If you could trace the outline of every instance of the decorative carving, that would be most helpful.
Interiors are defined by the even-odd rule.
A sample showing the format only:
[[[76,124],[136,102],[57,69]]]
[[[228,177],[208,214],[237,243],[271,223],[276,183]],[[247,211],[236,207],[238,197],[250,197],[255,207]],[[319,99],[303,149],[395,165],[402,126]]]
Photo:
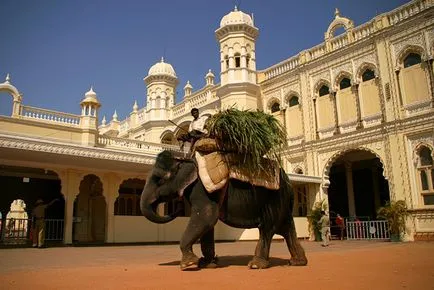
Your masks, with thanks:
[[[400,58],[404,56],[405,51],[403,51],[409,47],[418,48],[422,51],[424,51],[424,39],[422,34],[418,32],[418,34],[413,35],[393,44],[392,45],[393,49],[392,50],[392,59],[396,66],[399,66]]]
[[[332,76],[331,83],[334,84],[338,81],[337,77],[341,74],[349,75],[351,77],[351,81],[354,82],[353,76],[354,74],[351,63],[349,62],[346,63],[336,67],[332,68]]]
[[[329,70],[325,70],[318,74],[314,75],[311,76],[311,82],[312,86],[311,88],[314,93],[316,92],[320,81],[323,81],[321,80],[328,82],[329,86],[331,83],[330,72]]]
[[[362,151],[367,151],[378,157],[384,169],[383,174],[386,179],[388,179],[388,169],[384,166],[385,162],[384,161],[386,158],[384,150],[383,141],[378,141],[358,146],[344,144],[347,145],[337,150],[327,152],[320,154],[320,160],[323,161],[319,165],[324,168],[323,172],[323,176],[329,176],[330,169],[336,160],[347,153],[351,151],[361,150]]]
[[[432,109],[432,100],[425,100],[420,102],[407,105],[405,106],[406,114],[408,117],[411,116],[426,112]]]
[[[108,152],[105,150],[103,151],[99,148],[90,148],[92,147],[85,148],[81,146],[76,146],[67,144],[55,143],[47,141],[45,142],[38,140],[31,140],[27,138],[8,137],[3,135],[4,136],[0,136],[0,147],[24,150],[43,152],[64,155],[80,156],[83,157],[99,159],[104,159],[121,161],[137,163],[152,164],[154,163],[154,158],[150,156],[145,156],[139,153],[134,154],[126,151],[124,152],[114,151]],[[160,151],[154,151],[155,155]],[[149,154],[151,150],[145,151]],[[125,141],[129,141],[127,138]]]

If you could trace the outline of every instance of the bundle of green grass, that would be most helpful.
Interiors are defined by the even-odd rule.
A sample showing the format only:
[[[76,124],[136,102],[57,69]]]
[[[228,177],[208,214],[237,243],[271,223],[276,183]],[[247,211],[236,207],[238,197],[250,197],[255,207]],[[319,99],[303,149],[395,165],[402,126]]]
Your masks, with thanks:
[[[219,112],[208,119],[207,125],[210,137],[215,138],[221,151],[237,153],[240,157],[240,162],[252,170],[260,169],[261,164],[260,160],[264,157],[279,160],[279,153],[286,144],[286,134],[283,127],[275,117],[269,114],[259,111],[239,110],[234,108],[230,108]]]

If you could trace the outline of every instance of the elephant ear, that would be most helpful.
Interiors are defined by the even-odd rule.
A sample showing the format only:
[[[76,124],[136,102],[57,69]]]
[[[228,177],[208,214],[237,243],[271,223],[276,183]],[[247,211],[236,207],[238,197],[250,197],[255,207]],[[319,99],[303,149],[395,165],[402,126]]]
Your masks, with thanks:
[[[181,198],[184,194],[184,190],[190,185],[197,180],[198,176],[196,165],[192,162],[185,162],[183,163],[182,163],[176,175],[176,177],[174,181],[175,182],[180,185],[179,186],[178,194]]]

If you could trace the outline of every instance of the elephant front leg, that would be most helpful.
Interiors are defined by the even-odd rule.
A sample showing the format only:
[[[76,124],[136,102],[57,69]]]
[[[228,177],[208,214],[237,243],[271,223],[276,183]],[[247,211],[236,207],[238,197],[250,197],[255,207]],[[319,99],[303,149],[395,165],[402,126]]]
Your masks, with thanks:
[[[180,263],[181,270],[185,270],[189,268],[197,267],[199,264],[199,258],[193,253],[193,244],[200,238],[204,238],[205,243],[203,245],[201,241],[202,252],[205,250],[204,254],[205,258],[210,259],[214,256],[214,243],[210,248],[210,239],[214,237],[213,227],[217,221],[218,215],[218,209],[216,204],[208,204],[201,208],[193,206],[189,223],[186,230],[183,235],[180,244],[182,254],[181,265]]]
[[[272,232],[267,232],[261,228],[259,228],[259,240],[256,247],[255,254],[252,260],[248,263],[248,267],[251,269],[264,269],[269,267],[269,255],[271,242],[273,234]]]

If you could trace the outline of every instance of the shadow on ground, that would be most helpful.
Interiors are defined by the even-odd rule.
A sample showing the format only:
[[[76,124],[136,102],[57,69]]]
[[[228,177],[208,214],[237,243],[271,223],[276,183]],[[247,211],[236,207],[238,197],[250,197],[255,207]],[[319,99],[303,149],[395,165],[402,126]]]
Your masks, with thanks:
[[[218,268],[223,268],[231,266],[247,266],[250,260],[252,260],[253,256],[251,255],[241,255],[237,256],[218,256]],[[289,265],[289,261],[285,259],[271,257],[269,261],[270,261],[270,267],[283,266],[287,266]],[[180,262],[178,259],[177,261],[173,261],[164,263],[160,263],[159,266],[178,266],[179,268]]]

